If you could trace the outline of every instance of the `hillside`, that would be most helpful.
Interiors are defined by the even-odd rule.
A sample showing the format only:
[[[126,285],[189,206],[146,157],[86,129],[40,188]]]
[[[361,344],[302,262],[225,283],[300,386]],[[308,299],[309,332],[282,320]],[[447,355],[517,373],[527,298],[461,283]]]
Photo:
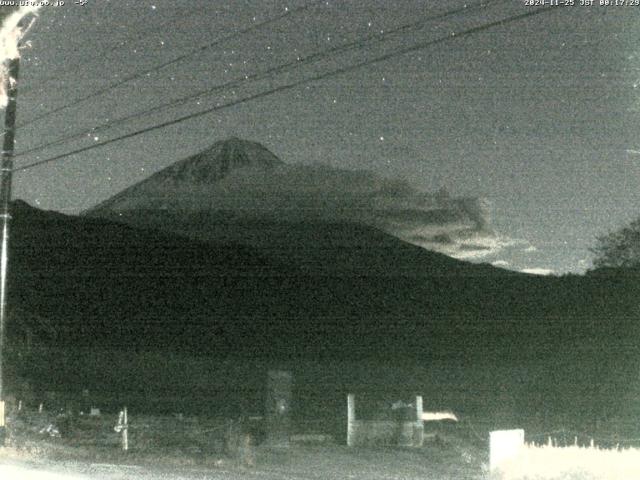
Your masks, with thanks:
[[[297,356],[315,358],[323,356],[423,357],[493,355],[519,356],[561,351],[566,344],[586,341],[628,319],[629,297],[635,290],[634,284],[623,279],[589,277],[545,278],[509,272],[486,265],[469,264],[407,244],[372,228],[345,224],[308,225],[288,231],[292,236],[315,237],[314,249],[292,240],[285,251],[300,250],[285,264],[275,250],[225,243],[199,242],[172,234],[136,228],[104,220],[68,216],[37,210],[17,202],[14,209],[11,261],[11,297],[20,309],[51,320],[64,334],[57,340],[71,345],[100,344],[224,354],[244,352],[255,356]],[[345,246],[339,239],[346,235],[349,239]],[[598,319],[607,314],[607,323]]]
[[[215,143],[201,153],[178,161],[84,212],[84,216],[123,221],[135,226],[144,225],[208,240],[238,241],[278,250],[283,242],[292,241],[287,256],[297,248],[312,246],[315,237],[304,234],[310,224],[353,224],[375,228],[409,243],[456,257],[465,258],[484,255],[500,247],[500,238],[491,228],[485,201],[480,198],[452,198],[444,190],[437,193],[422,192],[401,180],[384,178],[370,171],[351,171],[323,165],[287,164],[259,144],[232,137]],[[348,234],[337,240],[343,243],[350,241]]]
[[[71,345],[104,344],[159,348],[185,348],[196,351],[237,352],[239,347],[253,354],[308,355],[359,351],[372,355],[391,340],[397,347],[389,355],[420,351],[440,338],[425,334],[439,328],[458,330],[482,320],[454,314],[481,309],[492,317],[500,313],[504,288],[516,277],[525,285],[541,280],[511,273],[488,266],[468,264],[415,247],[371,228],[348,225],[314,225],[303,233],[321,238],[312,253],[322,252],[322,270],[309,269],[319,258],[282,263],[283,257],[249,246],[197,242],[174,234],[134,228],[110,221],[67,216],[53,212],[43,212],[19,202],[14,204],[11,261],[11,294],[18,307],[54,321],[62,333],[58,339]],[[342,234],[359,241],[343,246],[338,240]],[[498,297],[487,303],[487,292]],[[297,257],[303,257],[306,251],[302,245]]]
[[[48,319],[57,332],[57,341],[69,345],[92,345],[169,346],[181,343],[181,334],[189,329],[182,323],[187,319],[216,317],[210,302],[216,302],[214,294],[228,278],[240,278],[245,275],[268,275],[272,267],[252,248],[236,245],[205,245],[183,238],[142,230],[102,220],[86,219],[37,210],[20,201],[13,203],[10,260],[10,296],[16,307]],[[216,330],[213,325],[209,336]]]
[[[271,365],[291,367],[311,403],[325,397],[338,410],[347,388],[429,392],[431,400],[445,406],[493,413],[503,420],[524,410],[592,413],[635,415],[640,406],[628,400],[637,393],[634,371],[640,357],[636,348],[639,284],[636,276],[617,272],[556,278],[516,274],[485,265],[468,264],[409,244],[374,229],[344,224],[309,225],[293,234],[319,238],[320,249],[297,252],[302,261],[291,259],[284,265],[282,255],[248,246],[199,242],[173,234],[137,228],[109,221],[40,211],[16,201],[13,211],[10,269],[10,337],[31,330],[37,349],[9,354],[7,371],[17,371],[43,390],[76,390],[88,387],[105,392],[103,401],[116,404],[124,394],[129,405],[168,409],[154,400],[172,395],[172,402],[181,401],[186,390],[194,401],[192,408],[205,408],[213,398],[225,405],[238,396],[260,400],[264,370]],[[322,257],[322,268],[317,269],[317,257],[304,261],[308,252]],[[344,234],[351,240],[344,246],[339,240]]]
[[[203,409],[214,397],[222,403],[261,399],[265,369],[275,365],[293,369],[311,403],[325,397],[339,410],[346,390],[430,392],[431,401],[498,416],[501,424],[525,411],[595,415],[634,414],[640,407],[628,399],[637,394],[633,373],[640,357],[636,347],[639,283],[633,272],[602,272],[585,276],[539,277],[466,262],[421,247],[432,244],[449,253],[490,249],[494,237],[477,201],[424,194],[367,174],[322,168],[289,167],[258,145],[232,138],[157,173],[77,217],[39,211],[19,202],[14,205],[10,294],[15,313],[8,330],[40,332],[47,351],[36,351],[21,367],[41,385],[55,378],[58,385],[91,384],[113,396],[115,391],[136,392],[135,401],[160,408],[155,399],[171,395],[179,402],[185,392],[200,392]]]

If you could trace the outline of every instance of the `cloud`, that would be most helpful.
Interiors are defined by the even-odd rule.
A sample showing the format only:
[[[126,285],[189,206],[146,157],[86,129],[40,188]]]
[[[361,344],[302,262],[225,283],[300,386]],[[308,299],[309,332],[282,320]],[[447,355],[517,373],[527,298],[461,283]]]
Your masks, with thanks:
[[[274,157],[266,161],[249,152],[230,168],[229,162],[209,160],[210,152],[179,162],[120,193],[97,208],[107,208],[115,212],[133,209],[151,209],[222,212],[228,219],[291,222],[323,221],[328,222],[352,222],[372,226],[413,244],[461,259],[482,259],[515,243],[492,230],[489,214],[490,206],[485,199],[473,197],[454,198],[442,190],[436,193],[420,191],[403,180],[386,178],[366,170],[347,170],[321,165],[285,164]]]
[[[325,201],[321,215],[327,220],[356,221],[376,227],[410,243],[461,259],[474,259],[486,257],[504,248],[510,241],[497,235],[491,227],[489,215],[490,205],[485,199],[471,197],[453,198],[444,192],[430,193],[414,189],[405,181],[383,178],[369,171],[350,171],[326,167],[294,167],[298,172],[285,183],[295,185],[293,197],[301,203],[299,174],[306,179],[313,178],[317,185],[322,185],[318,193],[333,200],[333,206]]]
[[[552,275],[556,273],[554,270],[545,268],[539,268],[533,267],[531,268],[525,268],[521,270],[524,273],[532,274],[537,275]]]
[[[274,218],[280,221],[302,221],[357,222],[378,228],[408,242],[461,259],[482,258],[495,253],[512,242],[494,233],[490,225],[489,213],[490,205],[485,199],[471,197],[453,198],[444,192],[432,193],[417,190],[402,180],[385,178],[371,172],[347,170],[325,166],[283,165],[279,166],[239,168],[212,184],[195,186],[191,183],[183,186],[179,183],[157,185],[152,182],[145,182],[143,191],[138,192],[138,197],[155,198],[174,208],[193,210],[211,209],[232,212],[243,218]],[[164,208],[156,203],[152,208]]]
[[[493,264],[491,265],[498,267],[506,267],[510,266],[510,263],[508,261],[502,260],[497,260],[490,263]]]

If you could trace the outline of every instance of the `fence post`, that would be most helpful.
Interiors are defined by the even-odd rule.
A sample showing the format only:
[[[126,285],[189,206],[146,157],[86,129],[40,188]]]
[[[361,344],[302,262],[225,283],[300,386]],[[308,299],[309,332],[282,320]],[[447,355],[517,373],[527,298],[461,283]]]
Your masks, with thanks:
[[[423,396],[418,395],[415,402],[416,412],[416,423],[414,429],[413,447],[422,447],[424,442],[424,422],[422,418],[423,410]]]
[[[351,448],[354,444],[354,439],[355,419],[356,421],[355,412],[355,394],[348,394],[347,399],[347,406],[348,410],[347,412],[348,416],[347,423],[347,445]]]
[[[490,432],[490,470],[492,471],[501,466],[501,464],[513,458],[517,455],[524,445],[524,429],[515,429],[513,430],[508,430],[494,431]]]
[[[124,407],[123,412],[123,419],[122,442],[122,447],[123,451],[127,452],[129,447],[128,440],[128,420],[127,407]]]
[[[0,401],[0,446],[5,446],[6,434],[5,411],[5,401]]]
[[[120,412],[118,418],[118,422],[114,428],[115,432],[121,433],[121,445],[123,451],[128,451],[129,446],[128,443],[128,418],[127,409],[125,406]]]

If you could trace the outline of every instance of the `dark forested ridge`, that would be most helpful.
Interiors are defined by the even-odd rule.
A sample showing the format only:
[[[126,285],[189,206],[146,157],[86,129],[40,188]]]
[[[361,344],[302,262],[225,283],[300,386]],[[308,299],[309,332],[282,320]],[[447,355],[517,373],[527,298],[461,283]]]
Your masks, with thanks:
[[[145,388],[138,401],[147,403],[175,391],[201,391],[204,403],[233,394],[247,395],[248,381],[260,399],[261,371],[271,365],[287,365],[318,398],[330,395],[337,407],[342,404],[344,392],[366,382],[369,388],[413,388],[448,407],[489,409],[495,413],[557,410],[625,412],[634,406],[626,400],[633,392],[640,353],[637,348],[639,280],[636,270],[600,270],[584,276],[546,277],[527,275],[460,261],[415,247],[372,228],[348,224],[262,225],[273,247],[232,243],[203,237],[199,240],[146,228],[137,228],[107,220],[71,216],[37,210],[19,201],[13,204],[10,274],[8,371],[19,371],[42,389],[103,389],[108,395]],[[31,354],[16,352],[26,335],[36,347]],[[380,376],[372,365],[383,365]],[[262,228],[244,223],[242,229]],[[416,365],[425,371],[416,377]],[[303,369],[311,361],[316,367]]]
[[[67,216],[38,210],[18,201],[14,206],[11,247],[11,302],[21,310],[45,318],[58,334],[54,342],[71,345],[114,345],[148,349],[172,349],[220,354],[243,353],[254,355],[316,357],[326,355],[412,357],[466,356],[481,355],[514,356],[547,354],[598,347],[608,342],[623,348],[631,347],[625,341],[635,329],[637,283],[634,274],[620,275],[613,271],[585,276],[537,277],[455,260],[405,243],[372,228],[346,224],[290,225],[286,243],[274,230],[267,230],[278,247],[270,248],[192,239],[154,230],[135,228],[106,220]],[[345,236],[356,242],[331,241]]]

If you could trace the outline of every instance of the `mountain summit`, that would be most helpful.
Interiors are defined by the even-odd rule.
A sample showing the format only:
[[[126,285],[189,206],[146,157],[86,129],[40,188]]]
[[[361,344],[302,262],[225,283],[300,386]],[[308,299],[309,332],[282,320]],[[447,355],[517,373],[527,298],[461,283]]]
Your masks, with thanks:
[[[236,137],[232,137],[216,142],[213,146],[189,158],[179,161],[150,177],[148,181],[163,182],[187,182],[194,185],[211,184],[217,182],[234,170],[244,168],[271,168],[283,164],[281,160],[259,143],[243,140]]]
[[[259,143],[243,140],[235,136],[215,143],[206,150],[175,163],[154,174],[148,178],[124,190],[115,196],[90,209],[85,213],[90,214],[104,210],[119,211],[137,209],[197,209],[209,207],[208,202],[201,204],[210,188],[234,172],[239,171],[258,173],[271,170],[284,164],[279,158]]]

